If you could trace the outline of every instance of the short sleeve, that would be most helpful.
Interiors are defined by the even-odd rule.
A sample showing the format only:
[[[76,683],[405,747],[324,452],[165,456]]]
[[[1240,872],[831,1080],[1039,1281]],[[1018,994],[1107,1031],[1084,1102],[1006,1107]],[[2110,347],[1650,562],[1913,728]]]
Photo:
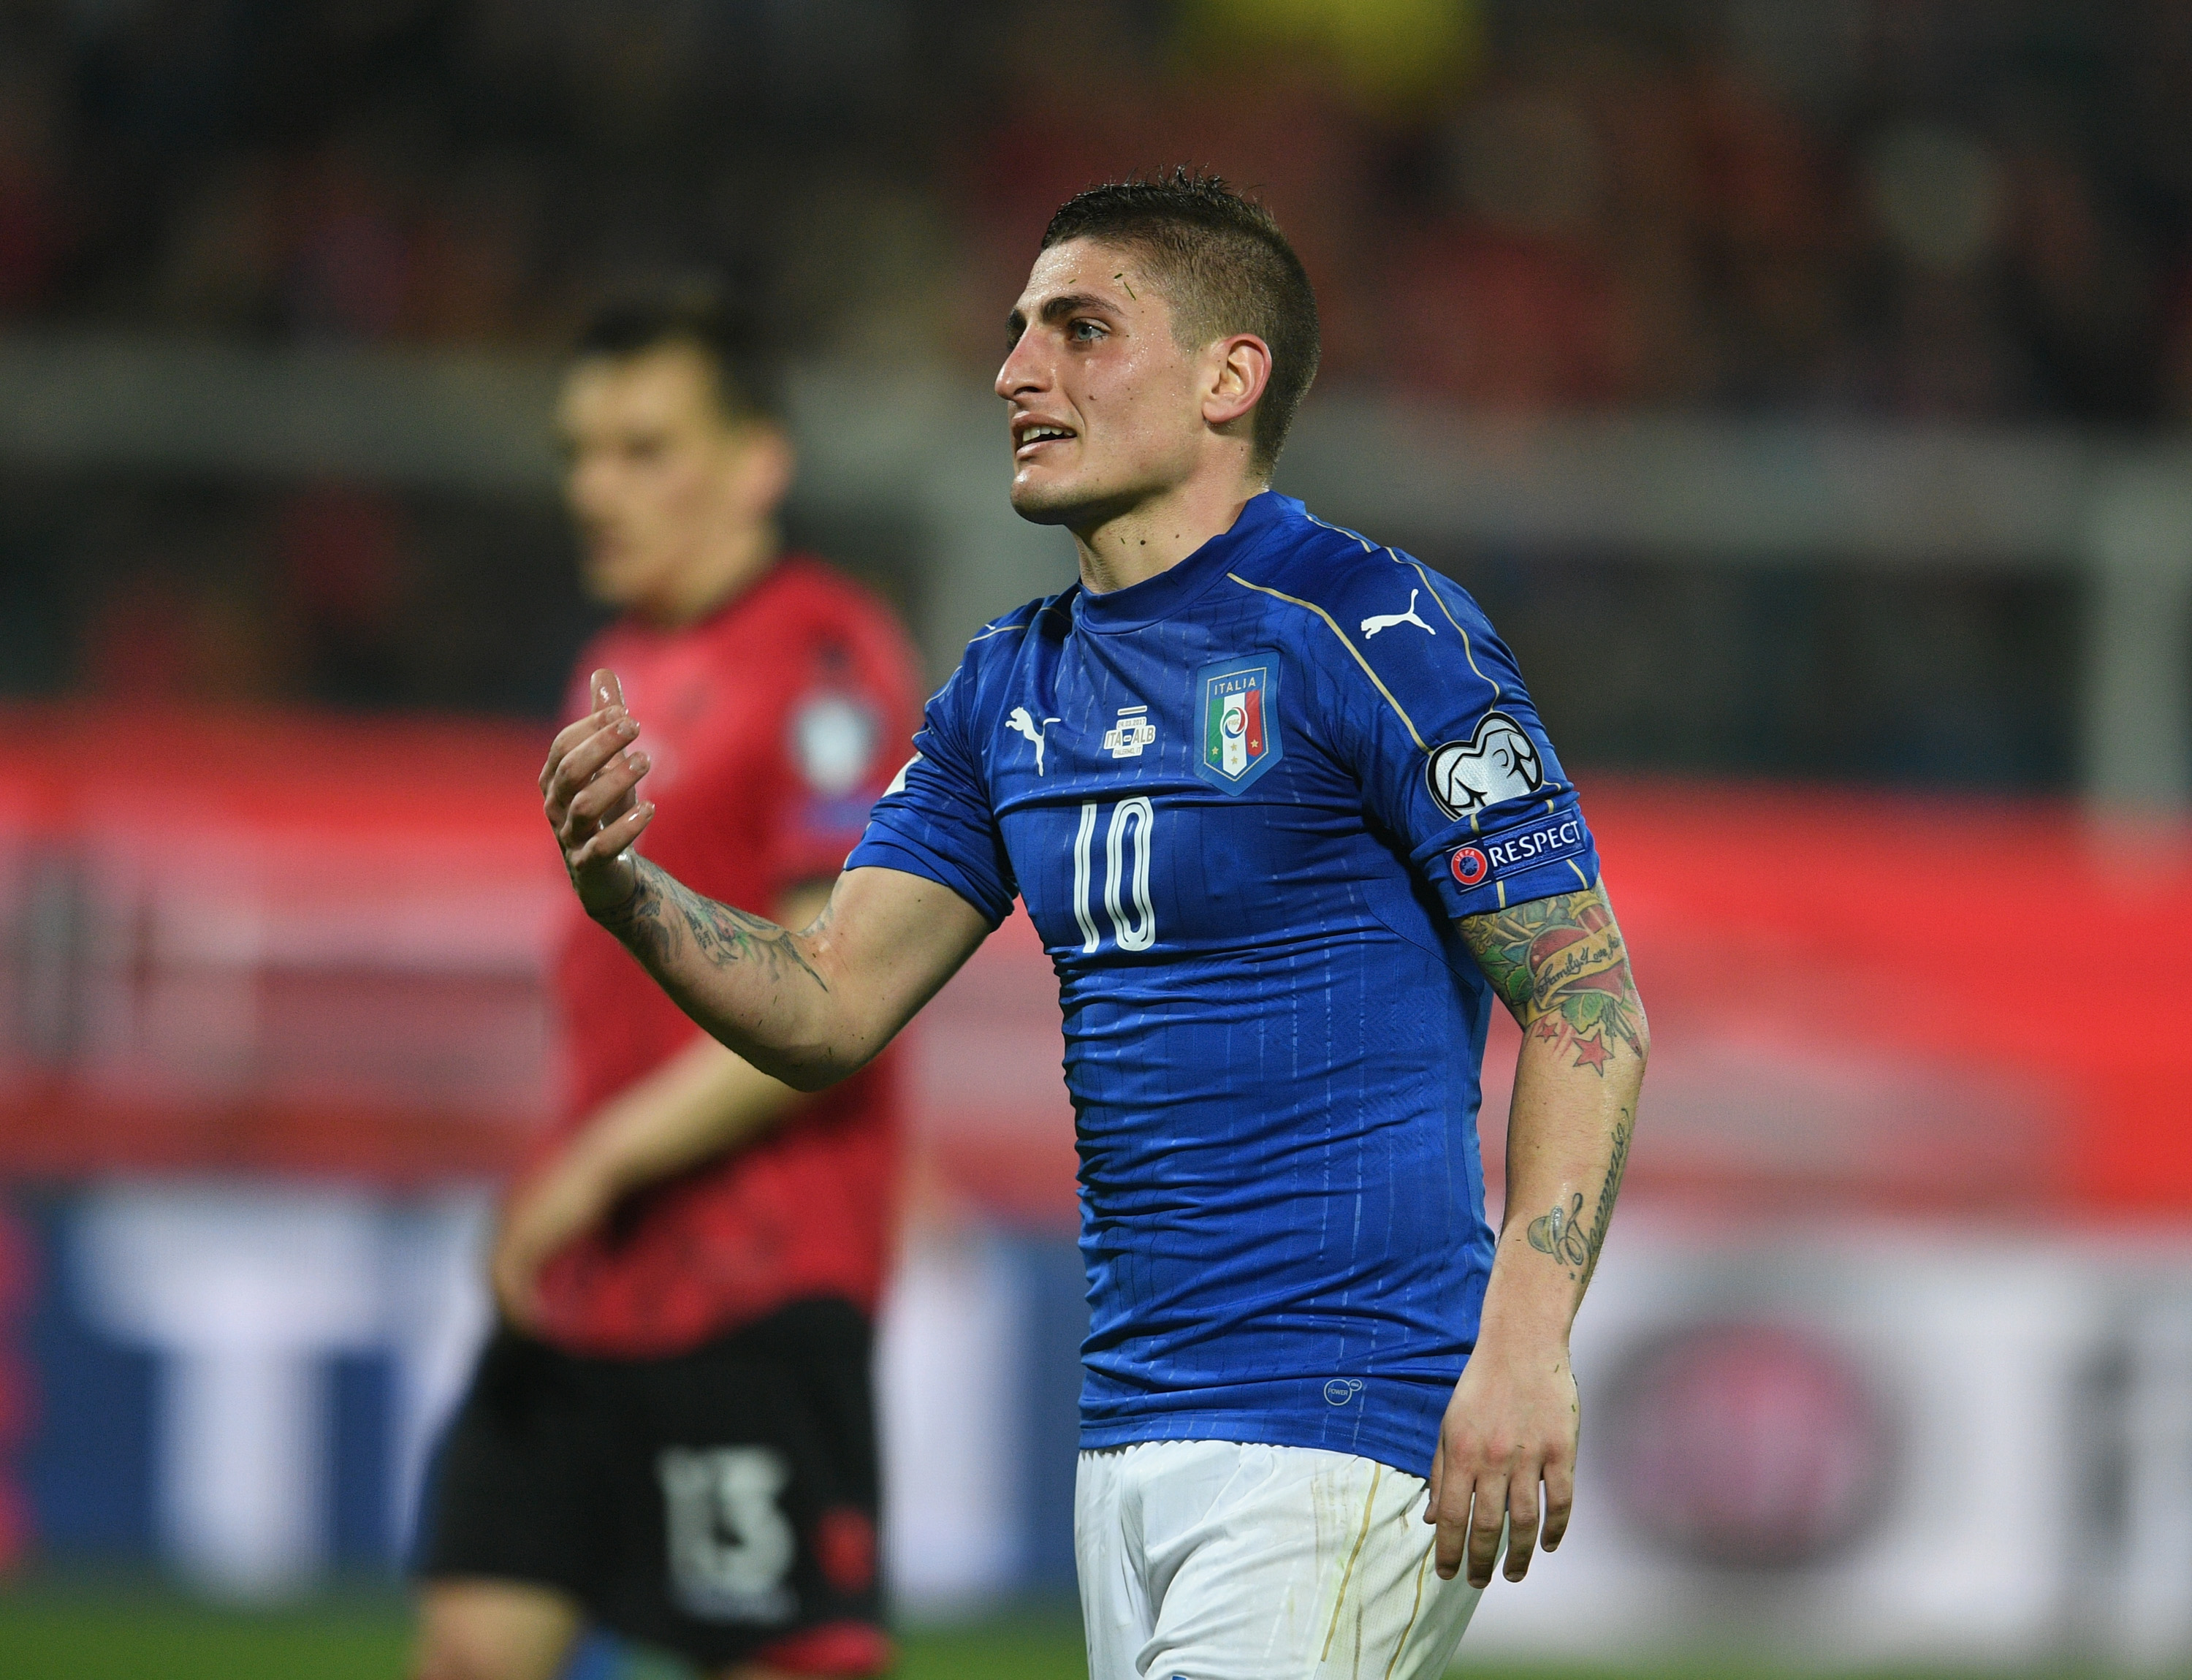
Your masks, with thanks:
[[[914,738],[915,751],[871,813],[865,833],[846,861],[845,868],[887,867],[923,877],[949,888],[971,904],[995,927],[1007,918],[1018,890],[976,755],[968,747],[965,713],[970,704],[974,679],[964,663],[927,706],[922,727]]]
[[[1402,556],[1401,564],[1348,593],[1363,609],[1342,620],[1342,634],[1360,658],[1346,716],[1367,812],[1406,849],[1412,866],[1456,919],[1595,885],[1599,876],[1595,840],[1512,657],[1473,599],[1450,580]]]

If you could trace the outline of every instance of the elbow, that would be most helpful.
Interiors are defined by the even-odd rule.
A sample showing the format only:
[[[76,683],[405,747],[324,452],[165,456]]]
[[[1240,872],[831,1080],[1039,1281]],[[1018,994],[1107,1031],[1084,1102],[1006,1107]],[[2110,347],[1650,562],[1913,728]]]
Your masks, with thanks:
[[[813,1094],[825,1090],[850,1075],[857,1068],[824,1065],[801,1064],[768,1070],[783,1083],[802,1094]]]
[[[827,1089],[855,1074],[873,1060],[877,1047],[850,1047],[818,1043],[778,1053],[755,1065],[795,1091],[810,1094]]]

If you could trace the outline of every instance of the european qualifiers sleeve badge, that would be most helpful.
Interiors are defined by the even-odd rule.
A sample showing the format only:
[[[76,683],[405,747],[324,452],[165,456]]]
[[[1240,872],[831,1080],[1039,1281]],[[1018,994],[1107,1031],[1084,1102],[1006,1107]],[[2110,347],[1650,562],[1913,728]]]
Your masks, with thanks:
[[[1492,805],[1535,793],[1544,783],[1543,766],[1538,749],[1519,722],[1495,709],[1487,712],[1468,741],[1446,741],[1431,751],[1426,767],[1426,781],[1434,800],[1451,819],[1470,817]]]
[[[1196,769],[1203,780],[1229,794],[1242,791],[1282,760],[1283,754],[1276,695],[1278,663],[1276,655],[1266,654],[1205,666],[1198,674],[1199,710]]]

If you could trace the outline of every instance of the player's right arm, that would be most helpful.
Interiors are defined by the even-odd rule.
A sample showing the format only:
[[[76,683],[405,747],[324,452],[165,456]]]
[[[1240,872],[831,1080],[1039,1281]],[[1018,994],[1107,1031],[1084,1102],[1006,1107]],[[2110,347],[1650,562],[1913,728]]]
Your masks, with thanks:
[[[580,903],[595,920],[619,938],[685,1012],[711,1035],[763,1071],[799,1090],[822,1089],[871,1060],[964,962],[990,929],[991,922],[957,893],[923,877],[882,867],[854,868],[840,876],[819,917],[800,932],[696,894],[632,849],[655,811],[637,792],[649,763],[612,673],[597,671],[589,683],[597,709],[557,734],[539,780],[546,812]]]

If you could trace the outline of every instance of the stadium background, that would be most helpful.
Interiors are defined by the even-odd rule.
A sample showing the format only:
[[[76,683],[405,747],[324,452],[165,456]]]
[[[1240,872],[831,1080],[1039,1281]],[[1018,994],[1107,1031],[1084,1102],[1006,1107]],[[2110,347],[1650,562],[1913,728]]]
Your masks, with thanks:
[[[171,1671],[392,1673],[416,1461],[484,1319],[475,1264],[491,1186],[547,1102],[539,934],[560,882],[530,789],[562,669],[585,630],[545,429],[558,343],[606,289],[722,274],[767,300],[796,349],[804,471],[791,525],[903,605],[938,676],[976,622],[1069,576],[1064,543],[1012,518],[989,380],[1002,314],[1050,208],[1088,180],[1186,159],[1261,189],[1303,249],[1326,309],[1327,362],[1278,482],[1458,578],[1508,634],[1589,799],[1653,1013],[1658,1054],[1620,1223],[1576,1339],[1590,1425],[1577,1531],[1524,1587],[1494,1586],[1464,1652],[1469,1666],[2180,1670],[2192,1660],[2192,1113],[2180,1068],[2192,977],[2192,11],[2159,1],[1189,0],[1030,9],[979,0],[7,0],[0,13],[0,1676]],[[918,1140],[882,1380],[893,1449],[890,1548],[919,1673],[1073,1673],[1067,1516],[1078,1306],[1070,1127],[1042,957],[1016,922],[952,986],[917,1031]]]

